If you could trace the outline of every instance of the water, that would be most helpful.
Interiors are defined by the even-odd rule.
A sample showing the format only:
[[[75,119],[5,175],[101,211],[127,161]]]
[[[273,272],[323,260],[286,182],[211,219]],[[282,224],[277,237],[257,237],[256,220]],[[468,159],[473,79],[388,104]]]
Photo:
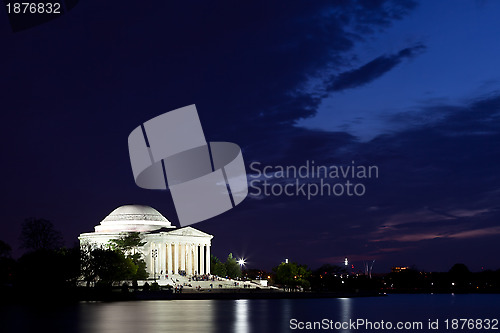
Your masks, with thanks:
[[[373,322],[390,321],[394,326],[398,322],[422,322],[423,329],[399,330],[393,329],[394,332],[446,332],[444,320],[456,318],[477,319],[500,319],[500,295],[393,295],[377,298],[269,300],[193,300],[147,301],[103,303],[81,303],[67,306],[16,305],[0,306],[0,332],[77,332],[88,333],[111,332],[121,333],[196,332],[286,332],[299,331],[290,329],[290,319],[305,323],[326,319],[338,322],[361,319]],[[427,329],[428,319],[439,320],[439,330],[431,330]],[[370,332],[364,326],[356,330],[339,330],[345,332]],[[500,332],[500,323],[495,330],[481,330],[483,331]],[[479,331],[477,330],[449,330],[449,332]],[[388,330],[370,330],[374,332],[382,332]]]

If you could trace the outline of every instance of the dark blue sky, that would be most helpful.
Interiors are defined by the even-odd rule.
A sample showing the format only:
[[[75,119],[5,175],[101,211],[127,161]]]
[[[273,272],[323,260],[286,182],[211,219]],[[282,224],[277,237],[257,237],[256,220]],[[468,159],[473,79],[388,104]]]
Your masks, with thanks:
[[[385,272],[395,265],[413,265],[426,270],[448,270],[455,262],[463,262],[473,270],[500,268],[500,230],[499,217],[500,179],[497,165],[500,160],[500,44],[498,40],[500,3],[492,1],[327,1],[177,2],[163,3],[83,0],[72,10],[56,20],[13,34],[3,13],[0,17],[0,37],[2,41],[1,114],[3,127],[0,135],[2,183],[0,238],[17,250],[21,221],[32,216],[49,219],[63,232],[67,246],[74,244],[79,233],[89,231],[113,209],[127,203],[150,204],[177,225],[177,216],[168,192],[142,190],[133,183],[126,137],[138,125],[162,113],[195,103],[208,141],[233,141],[241,146],[248,171],[252,160],[271,165],[299,166],[312,159],[318,165],[378,165],[380,178],[367,181],[363,197],[250,197],[229,212],[193,226],[214,235],[213,252],[222,257],[230,253],[246,257],[251,267],[270,268],[286,258],[317,267],[324,263],[340,264],[346,255],[360,268],[363,260],[376,260],[374,271]]]

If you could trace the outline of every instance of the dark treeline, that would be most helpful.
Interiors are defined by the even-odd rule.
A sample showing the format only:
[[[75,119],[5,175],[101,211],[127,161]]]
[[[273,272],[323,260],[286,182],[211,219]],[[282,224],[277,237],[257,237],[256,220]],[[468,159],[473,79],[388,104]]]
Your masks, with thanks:
[[[136,248],[143,245],[139,233],[130,233],[119,238],[111,241],[107,247],[92,247],[89,243],[81,246],[77,243],[71,248],[64,248],[61,235],[53,226],[51,222],[43,219],[30,218],[24,221],[19,239],[24,253],[17,261],[11,257],[11,247],[0,239],[0,296],[0,300],[23,300],[27,298],[34,300],[60,300],[61,298],[80,299],[79,293],[77,286],[79,282],[88,287],[95,287],[102,290],[111,289],[112,285],[120,281],[127,281],[125,287],[131,282],[131,288],[138,280],[147,278],[146,263]]]
[[[376,279],[381,290],[388,292],[401,293],[421,292],[426,293],[500,293],[500,270],[486,270],[479,272],[470,272],[466,265],[457,262],[448,272],[423,272],[416,269],[409,268],[398,272],[392,272]]]
[[[94,248],[76,243],[71,249],[63,247],[61,234],[53,228],[52,223],[46,220],[30,218],[23,222],[20,243],[25,252],[18,260],[11,257],[11,247],[0,239],[0,299],[34,298],[41,297],[45,300],[72,296],[76,290],[102,289],[118,286],[124,288],[137,288],[137,280],[155,279],[147,275],[145,262],[138,248],[143,245],[139,233],[130,233],[110,242],[107,248]],[[415,268],[405,267],[386,274],[378,274],[371,276],[349,272],[342,266],[326,264],[314,270],[296,263],[281,263],[270,272],[256,269],[249,269],[242,271],[235,258],[230,254],[224,263],[212,255],[211,274],[223,277],[248,280],[264,279],[286,291],[346,292],[373,291],[385,293],[500,293],[500,270],[492,271],[472,272],[463,264],[456,264],[447,272],[422,272]],[[155,280],[150,287],[157,285]],[[77,288],[78,281],[82,287]]]
[[[455,264],[448,272],[422,272],[415,268],[404,267],[386,274],[376,274],[371,276],[360,273],[351,273],[342,266],[326,264],[314,270],[310,270],[306,266],[295,263],[282,263],[274,268],[272,273],[268,273],[258,270],[248,270],[243,272],[243,276],[256,277],[265,276],[269,277],[271,282],[281,287],[285,290],[308,290],[320,292],[338,292],[378,291],[384,293],[500,293],[500,269],[495,271],[489,270],[478,272],[470,272],[466,265],[459,263]]]
[[[15,287],[21,289],[25,289],[36,288],[41,290],[67,287],[75,284],[80,272],[79,255],[80,257],[78,246],[69,249],[63,247],[62,237],[60,233],[54,229],[51,222],[43,219],[37,219],[31,218],[25,220],[22,226],[21,234],[19,239],[21,247],[25,252],[18,260],[14,260],[11,256],[11,247],[0,239],[0,285],[3,287]]]
[[[111,240],[106,246],[98,247],[94,244],[85,243],[81,244],[77,243],[71,248],[64,248],[61,235],[53,226],[51,222],[43,219],[30,218],[24,221],[19,239],[24,253],[19,259],[15,260],[11,255],[11,247],[6,243],[0,240],[0,300],[16,300],[35,299],[46,300],[66,298],[73,300],[86,299],[87,294],[91,299],[97,294],[101,295],[116,291],[127,292],[131,290],[139,291],[159,291],[166,288],[161,288],[157,282],[158,274],[150,276],[146,270],[146,263],[143,253],[138,249],[145,244],[139,232],[124,233],[120,238]],[[241,267],[231,253],[224,262],[212,255],[212,274],[222,277],[237,279],[241,277]],[[138,280],[148,280],[144,285],[138,286]],[[171,292],[171,287],[166,289]]]

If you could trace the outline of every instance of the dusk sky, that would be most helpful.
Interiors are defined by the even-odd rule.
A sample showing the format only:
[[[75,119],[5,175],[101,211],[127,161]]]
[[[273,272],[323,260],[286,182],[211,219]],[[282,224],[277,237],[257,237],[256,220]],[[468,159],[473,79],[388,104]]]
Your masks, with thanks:
[[[4,10],[0,16],[0,37],[2,41],[1,114],[3,127],[0,135],[2,187],[0,239],[11,245],[16,258],[22,254],[18,240],[23,220],[30,217],[48,218],[63,234],[66,246],[72,246],[81,232],[88,232],[116,207],[126,204],[151,205],[178,227],[179,223],[169,191],[144,190],[134,184],[126,138],[139,124],[168,111],[196,103],[206,140],[233,142],[241,146],[249,180],[256,179],[250,165],[257,161],[262,166],[303,166],[307,161],[324,166],[377,166],[379,178],[357,179],[367,190],[362,196],[259,196],[251,193],[237,208],[192,226],[213,235],[213,254],[223,258],[230,252],[248,260],[248,267],[271,269],[286,258],[316,268],[325,263],[341,264],[346,255],[358,270],[364,261],[375,260],[374,272],[388,272],[393,265],[414,266],[427,271],[446,271],[459,261],[474,271],[500,268],[500,173],[500,22],[500,1],[227,1],[149,2],[81,0],[72,10],[53,21],[13,33]],[[272,184],[295,183],[295,179],[274,177],[266,180]],[[319,179],[301,179],[300,183],[318,183]],[[325,179],[329,182],[346,182],[338,179]]]

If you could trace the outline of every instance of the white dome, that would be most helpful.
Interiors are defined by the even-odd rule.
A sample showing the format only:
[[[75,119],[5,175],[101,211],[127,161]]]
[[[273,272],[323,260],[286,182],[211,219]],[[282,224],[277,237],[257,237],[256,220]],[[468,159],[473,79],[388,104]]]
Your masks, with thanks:
[[[151,231],[163,228],[175,228],[167,219],[156,210],[150,206],[138,205],[125,205],[115,209],[105,218],[101,221],[99,225],[95,227],[95,232],[100,233],[123,232],[140,232]]]

